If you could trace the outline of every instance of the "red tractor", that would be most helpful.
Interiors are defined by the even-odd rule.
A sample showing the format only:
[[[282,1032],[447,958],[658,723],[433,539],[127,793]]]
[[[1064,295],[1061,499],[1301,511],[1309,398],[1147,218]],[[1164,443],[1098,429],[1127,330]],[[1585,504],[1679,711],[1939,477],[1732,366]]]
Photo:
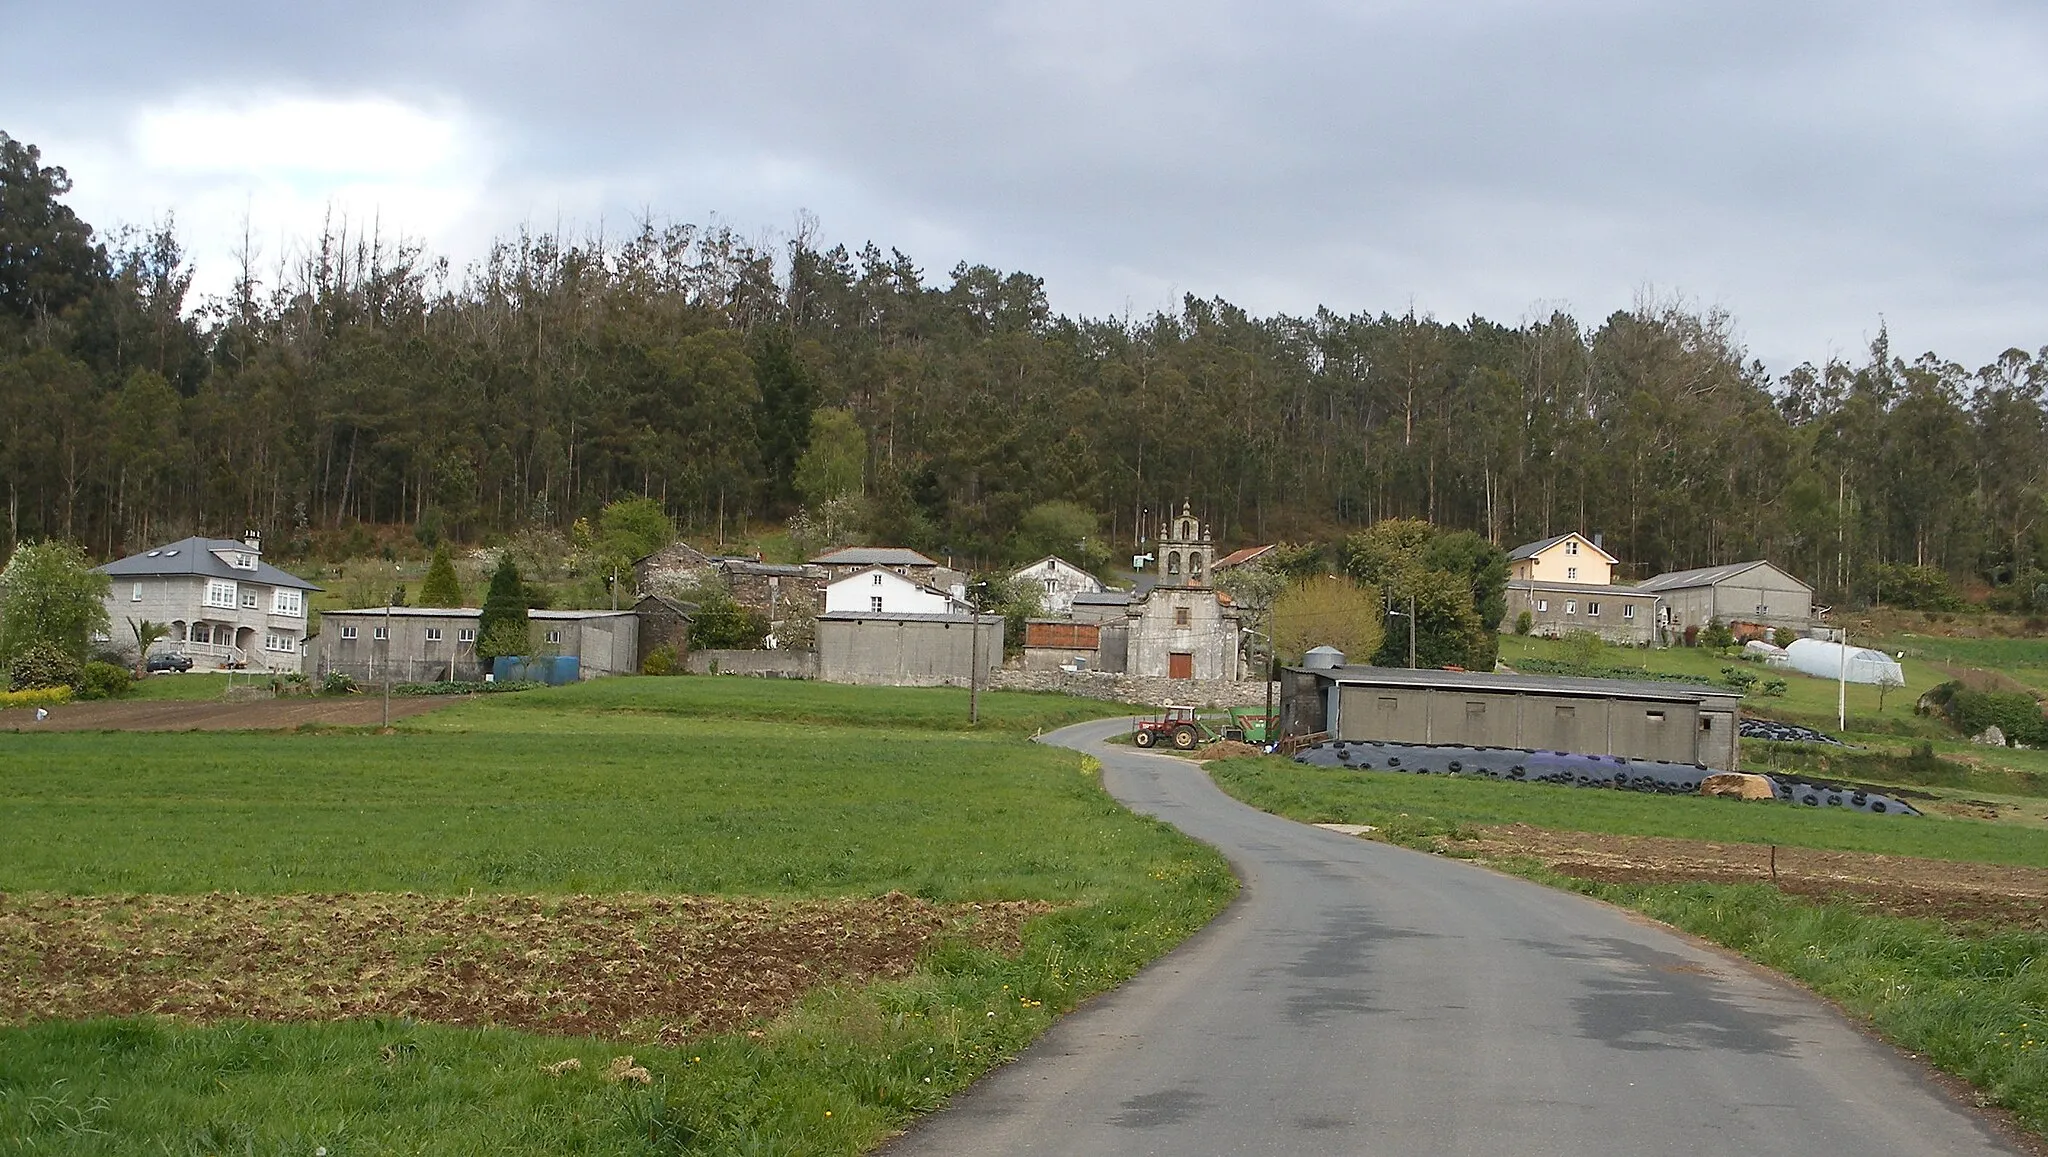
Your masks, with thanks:
[[[1205,742],[1213,741],[1221,737],[1196,717],[1195,708],[1191,706],[1168,705],[1156,716],[1134,720],[1133,742],[1140,748],[1150,748],[1164,742],[1181,751],[1192,751]]]

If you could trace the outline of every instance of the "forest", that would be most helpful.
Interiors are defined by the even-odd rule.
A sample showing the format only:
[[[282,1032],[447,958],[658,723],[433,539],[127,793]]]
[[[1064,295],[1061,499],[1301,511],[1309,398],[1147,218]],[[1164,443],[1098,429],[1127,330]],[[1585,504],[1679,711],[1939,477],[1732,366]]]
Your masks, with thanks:
[[[354,524],[429,524],[454,541],[487,542],[535,526],[565,529],[622,497],[652,496],[691,537],[726,543],[817,502],[800,469],[815,430],[855,431],[854,510],[863,537],[988,564],[1010,559],[1032,509],[1067,502],[1093,514],[1106,557],[1134,547],[1137,527],[1187,499],[1225,543],[1332,541],[1383,518],[1417,518],[1508,546],[1571,529],[1602,533],[1627,576],[1767,556],[1815,584],[1823,601],[1869,600],[1938,576],[2016,605],[2048,600],[2048,349],[2013,348],[1983,367],[1894,352],[1883,330],[1861,357],[1773,374],[1746,354],[1731,316],[1662,299],[1586,322],[1561,312],[1514,322],[1377,313],[1254,316],[1220,298],[1186,297],[1177,310],[1106,319],[1054,315],[1039,277],[966,264],[935,276],[900,251],[827,244],[813,222],[769,248],[725,228],[646,222],[618,237],[512,234],[469,268],[341,221],[268,267],[245,256],[227,295],[198,301],[173,222],[98,230],[68,207],[69,176],[31,145],[0,134],[0,471],[8,541],[66,537],[107,558],[186,534],[260,531],[284,559]]]

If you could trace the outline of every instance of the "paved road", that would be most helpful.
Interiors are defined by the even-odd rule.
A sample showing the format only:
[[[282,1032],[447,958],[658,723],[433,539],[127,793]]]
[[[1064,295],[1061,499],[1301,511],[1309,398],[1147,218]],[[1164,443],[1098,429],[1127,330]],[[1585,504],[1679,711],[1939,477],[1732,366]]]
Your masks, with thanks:
[[[1017,1061],[986,1079],[887,1150],[889,1157],[1013,1155],[1491,1154],[1544,1155],[1781,1154],[1793,1157],[2019,1153],[1889,1049],[1864,1038],[1818,1000],[1682,938],[1585,899],[1460,863],[1284,821],[1229,800],[1194,764],[1098,743],[1122,725],[1101,722],[1061,730],[1048,739],[1101,756],[1108,790],[1137,811],[1161,817],[1227,853],[1246,885],[1240,899],[1211,926],[1128,984],[1062,1021]]]

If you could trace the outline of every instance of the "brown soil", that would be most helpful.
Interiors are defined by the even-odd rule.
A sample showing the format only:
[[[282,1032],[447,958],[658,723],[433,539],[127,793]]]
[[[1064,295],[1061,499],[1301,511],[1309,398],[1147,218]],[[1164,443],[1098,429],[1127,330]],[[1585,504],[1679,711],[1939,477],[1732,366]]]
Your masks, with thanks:
[[[286,730],[305,725],[376,726],[385,718],[382,696],[359,695],[355,696],[305,696],[237,702],[218,700],[101,701],[61,704],[47,708],[48,717],[39,723],[32,708],[0,710],[0,731],[175,731]],[[427,713],[467,699],[463,696],[394,696],[390,702],[390,717],[395,720]]]
[[[1867,853],[1824,851],[1780,846],[1776,851],[1776,882],[1780,891],[1821,900],[1839,900],[1885,914],[1937,919],[1951,924],[1998,925],[2048,930],[2048,869],[1953,862]],[[1771,849],[1765,845],[1551,831],[1522,825],[1482,828],[1480,838],[1452,844],[1458,854],[1483,859],[1532,858],[1566,876],[1611,883],[1771,883]]]
[[[940,905],[898,894],[872,899],[791,902],[693,897],[602,896],[434,898],[408,894],[266,896],[215,895],[88,897],[0,894],[0,1023],[150,1013],[194,1019],[325,1020],[396,1015],[439,1023],[668,1041],[780,1014],[818,985],[905,975],[935,938],[954,934],[999,951],[1016,952],[1022,923],[1052,906],[1034,902]]]

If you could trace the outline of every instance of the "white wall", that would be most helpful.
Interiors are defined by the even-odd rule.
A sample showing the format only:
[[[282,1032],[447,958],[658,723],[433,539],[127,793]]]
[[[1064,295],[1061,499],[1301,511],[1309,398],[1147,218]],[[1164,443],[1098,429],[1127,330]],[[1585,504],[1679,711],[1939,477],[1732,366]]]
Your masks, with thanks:
[[[829,584],[826,589],[826,613],[948,614],[950,599],[944,594],[931,591],[894,572],[876,568],[846,576]],[[874,601],[877,597],[882,600],[878,611]]]

